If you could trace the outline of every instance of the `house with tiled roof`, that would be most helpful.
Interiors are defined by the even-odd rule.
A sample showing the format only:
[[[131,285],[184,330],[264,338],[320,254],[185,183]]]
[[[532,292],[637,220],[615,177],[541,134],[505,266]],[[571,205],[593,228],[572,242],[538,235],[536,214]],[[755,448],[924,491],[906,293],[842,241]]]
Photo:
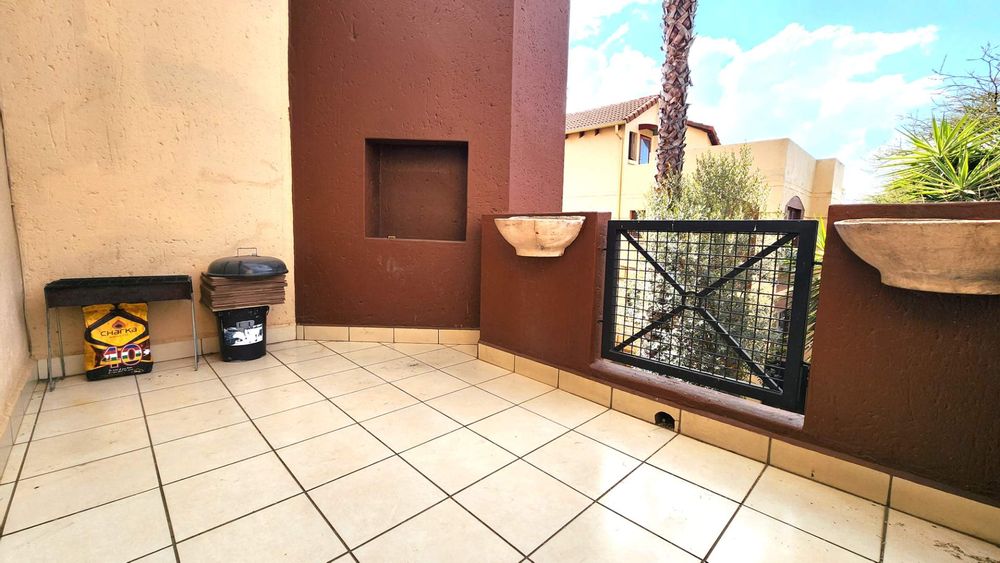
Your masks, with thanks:
[[[566,115],[563,204],[564,211],[608,211],[615,218],[625,219],[638,216],[646,207],[648,194],[654,182],[659,116],[659,95],[642,97]],[[825,217],[829,203],[838,201],[842,193],[843,165],[835,159],[815,159],[790,139],[784,138],[723,145],[713,125],[687,120],[685,168],[693,171],[698,156],[707,152],[735,152],[745,145],[749,148],[755,164],[768,183],[769,191],[765,209],[770,216],[791,218]]]

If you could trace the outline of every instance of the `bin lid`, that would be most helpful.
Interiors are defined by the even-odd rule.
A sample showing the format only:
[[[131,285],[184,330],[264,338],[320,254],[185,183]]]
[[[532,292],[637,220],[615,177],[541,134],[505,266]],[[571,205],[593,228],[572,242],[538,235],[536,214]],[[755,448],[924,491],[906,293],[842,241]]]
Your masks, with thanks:
[[[275,257],[250,255],[237,255],[214,260],[209,266],[207,272],[211,276],[236,278],[245,277],[262,277],[282,275],[287,273],[288,269],[283,261]]]

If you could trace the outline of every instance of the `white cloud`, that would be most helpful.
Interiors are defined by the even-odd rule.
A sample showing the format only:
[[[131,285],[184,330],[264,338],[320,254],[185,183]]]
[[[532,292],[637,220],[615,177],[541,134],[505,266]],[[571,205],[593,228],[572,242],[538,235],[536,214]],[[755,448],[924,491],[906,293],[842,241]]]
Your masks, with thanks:
[[[631,5],[652,3],[653,0],[572,0],[570,10],[570,40],[575,41],[598,35],[601,31],[601,26],[604,19],[619,13]]]
[[[573,112],[656,93],[659,91],[660,63],[627,45],[609,55],[607,47],[595,48],[581,46],[571,47],[569,53],[567,111]]]
[[[836,156],[846,164],[845,189],[847,200],[858,200],[877,190],[878,182],[871,169],[874,152],[891,138],[901,116],[928,104],[938,84],[932,75],[909,79],[900,74],[878,74],[886,57],[913,49],[924,49],[937,38],[937,27],[929,26],[896,33],[862,33],[848,26],[824,26],[811,32],[798,24],[791,24],[770,38],[744,52],[731,40],[700,37],[695,41],[691,53],[693,84],[689,97],[692,117],[716,125],[724,142],[737,142],[766,138],[789,137],[818,157]]]

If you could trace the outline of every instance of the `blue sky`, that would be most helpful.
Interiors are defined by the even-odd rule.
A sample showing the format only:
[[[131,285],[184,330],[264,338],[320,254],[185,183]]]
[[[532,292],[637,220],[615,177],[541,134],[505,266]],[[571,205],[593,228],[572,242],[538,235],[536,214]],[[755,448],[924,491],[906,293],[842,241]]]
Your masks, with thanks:
[[[872,157],[881,147],[896,140],[896,132],[906,114],[930,114],[939,84],[931,71],[942,66],[950,73],[963,73],[971,67],[983,44],[1000,42],[1000,0],[798,0],[700,0],[695,24],[696,38],[691,55],[693,82],[689,95],[689,119],[714,124],[724,144],[788,136],[816,157],[837,157],[845,163],[846,200],[859,200],[880,188]],[[661,60],[660,0],[571,0],[568,111],[575,111],[658,92]]]

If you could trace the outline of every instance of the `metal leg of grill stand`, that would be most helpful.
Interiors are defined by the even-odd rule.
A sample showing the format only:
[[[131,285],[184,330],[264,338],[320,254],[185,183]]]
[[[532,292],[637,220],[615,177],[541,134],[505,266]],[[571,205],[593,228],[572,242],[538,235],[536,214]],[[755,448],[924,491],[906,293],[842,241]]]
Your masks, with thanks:
[[[54,390],[55,385],[54,376],[52,372],[52,347],[50,323],[50,309],[46,304],[46,329],[47,351],[47,356],[46,360],[47,370],[46,374],[48,379],[48,390],[50,391]]]
[[[192,325],[194,349],[195,367],[196,372],[199,368],[199,347],[196,320],[196,308],[194,300],[192,296],[191,303],[191,311]]]
[[[61,325],[61,315],[57,308],[56,322],[58,337],[61,373],[58,381],[62,381],[66,376],[65,358],[63,336]]]

